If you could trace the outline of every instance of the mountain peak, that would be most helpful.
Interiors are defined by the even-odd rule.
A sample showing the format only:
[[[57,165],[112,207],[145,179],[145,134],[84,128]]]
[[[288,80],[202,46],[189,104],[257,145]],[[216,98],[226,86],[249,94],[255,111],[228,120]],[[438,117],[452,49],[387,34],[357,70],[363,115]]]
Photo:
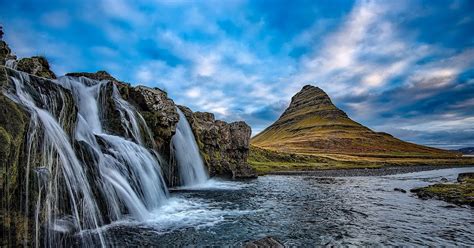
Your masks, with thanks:
[[[319,116],[324,118],[341,117],[347,117],[347,115],[341,110],[336,107],[332,102],[329,96],[320,88],[315,86],[309,85],[305,85],[298,93],[293,96],[289,107],[288,107],[280,118],[284,118],[286,116],[293,115],[299,112],[303,113],[307,115]]]

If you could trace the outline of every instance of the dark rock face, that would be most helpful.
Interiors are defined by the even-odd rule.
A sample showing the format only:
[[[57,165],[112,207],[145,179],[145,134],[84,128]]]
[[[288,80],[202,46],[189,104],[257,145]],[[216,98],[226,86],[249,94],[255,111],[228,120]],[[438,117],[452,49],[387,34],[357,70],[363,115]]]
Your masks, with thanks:
[[[30,74],[33,75],[50,79],[55,79],[56,75],[50,70],[50,67],[48,62],[44,57],[38,56],[33,56],[35,57],[28,58],[24,58],[19,60],[17,66],[17,70],[19,70]]]
[[[197,112],[193,113],[189,108],[180,105],[179,107],[186,117],[193,130],[205,164],[208,168],[210,176],[220,175],[227,176],[234,178],[247,178],[256,177],[256,174],[252,167],[247,163],[249,148],[249,143],[251,132],[250,127],[244,122],[238,122],[228,123],[215,119],[213,114],[204,112]]]
[[[130,89],[128,97],[129,102],[132,102],[139,110],[153,134],[158,151],[166,156],[169,156],[170,150],[170,142],[172,137],[176,131],[176,126],[179,120],[179,117],[174,102],[169,98],[165,92],[157,88],[150,88],[143,86],[139,86]]]

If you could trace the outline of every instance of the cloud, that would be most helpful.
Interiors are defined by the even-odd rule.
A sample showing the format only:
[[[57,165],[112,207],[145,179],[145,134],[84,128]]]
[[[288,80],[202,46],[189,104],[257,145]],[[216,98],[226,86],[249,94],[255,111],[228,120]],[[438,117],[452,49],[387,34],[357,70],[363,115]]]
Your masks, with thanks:
[[[94,71],[105,69],[121,80],[164,89],[177,103],[189,106],[195,111],[214,111],[217,117],[228,121],[245,120],[251,125],[255,134],[276,120],[286,107],[291,97],[304,85],[310,83],[321,87],[333,98],[334,102],[356,120],[377,130],[393,132],[413,141],[446,144],[457,141],[466,143],[461,137],[471,137],[472,132],[466,126],[473,115],[473,74],[474,42],[472,14],[474,6],[470,1],[455,1],[449,6],[443,3],[418,1],[356,1],[336,0],[328,2],[302,1],[203,1],[191,3],[187,1],[117,1],[103,0],[96,2],[88,0],[73,2],[52,0],[40,5],[33,5],[27,0],[7,1],[0,10],[0,22],[5,25],[6,38],[18,56],[46,55],[58,74],[73,71]]]

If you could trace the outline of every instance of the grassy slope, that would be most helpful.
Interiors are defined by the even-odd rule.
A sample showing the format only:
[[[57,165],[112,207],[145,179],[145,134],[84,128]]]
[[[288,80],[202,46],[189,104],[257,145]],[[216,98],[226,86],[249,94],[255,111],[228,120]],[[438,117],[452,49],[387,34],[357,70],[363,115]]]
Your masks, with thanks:
[[[393,155],[424,155],[450,157],[456,156],[455,153],[418,145],[411,143],[399,140],[388,134],[375,132],[348,118],[342,117],[338,117],[329,119],[311,114],[311,110],[309,108],[299,110],[289,116],[284,116],[274,124],[252,139],[252,144],[260,147],[283,152],[317,154],[323,153],[342,154],[374,154],[378,155],[382,154]]]

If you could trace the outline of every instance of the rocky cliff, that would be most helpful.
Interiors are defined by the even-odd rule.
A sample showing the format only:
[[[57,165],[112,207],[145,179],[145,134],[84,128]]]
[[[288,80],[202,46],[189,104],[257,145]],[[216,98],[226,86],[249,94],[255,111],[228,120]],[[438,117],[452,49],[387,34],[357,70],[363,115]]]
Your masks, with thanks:
[[[221,176],[233,178],[250,178],[257,175],[247,161],[251,131],[250,127],[244,122],[238,122],[228,123],[215,119],[213,113],[199,112],[193,113],[190,109],[184,106],[178,106],[168,97],[167,93],[157,88],[151,88],[144,86],[139,86],[133,87],[126,83],[119,81],[104,71],[100,71],[96,73],[70,73],[66,76],[82,76],[97,80],[108,80],[116,85],[124,99],[133,104],[142,115],[151,131],[157,151],[163,156],[165,178],[170,186],[174,186],[178,184],[179,180],[176,166],[171,156],[171,137],[176,133],[176,126],[179,120],[179,116],[177,112],[177,106],[181,109],[187,118],[191,126],[200,149],[201,155],[208,170],[210,176]],[[110,117],[110,121],[118,118]],[[116,131],[113,132],[120,134]]]
[[[190,109],[184,106],[178,106],[186,117],[192,128],[205,163],[209,169],[210,176],[221,175],[225,175],[234,178],[247,178],[256,176],[255,171],[247,162],[249,151],[249,144],[251,133],[251,128],[243,121],[228,123],[216,119],[212,113],[200,112],[193,113]]]

